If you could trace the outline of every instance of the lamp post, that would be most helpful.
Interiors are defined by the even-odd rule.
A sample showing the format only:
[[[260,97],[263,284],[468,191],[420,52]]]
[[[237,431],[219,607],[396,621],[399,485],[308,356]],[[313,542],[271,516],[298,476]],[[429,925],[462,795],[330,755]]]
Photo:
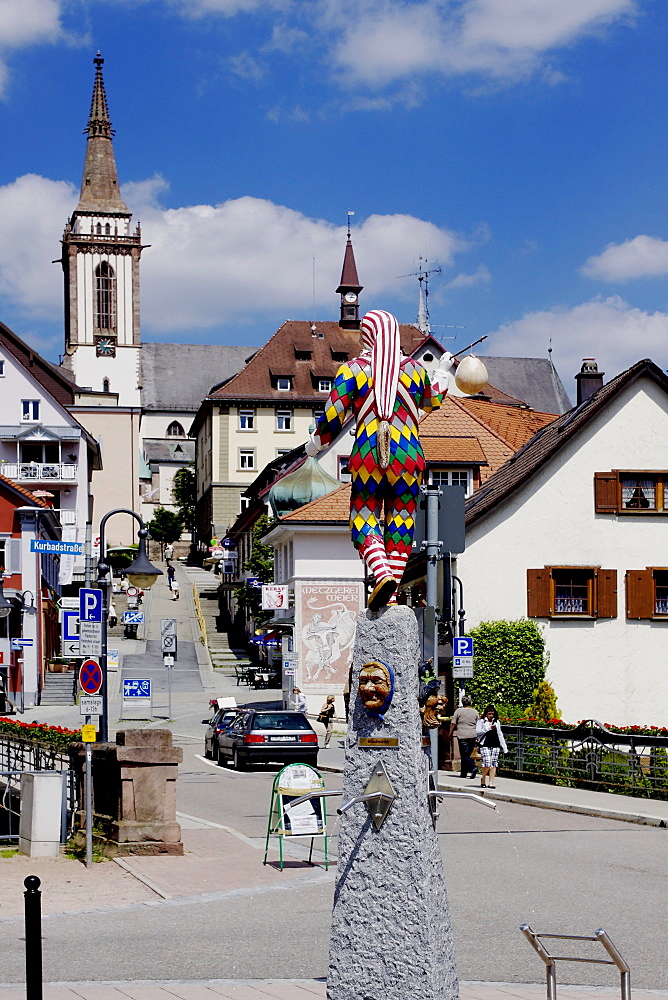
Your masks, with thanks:
[[[100,523],[100,557],[97,569],[97,581],[102,593],[102,614],[100,666],[102,673],[102,714],[100,724],[100,742],[108,742],[108,693],[107,676],[108,580],[109,566],[106,562],[105,527],[108,520],[112,515],[120,513],[130,514],[139,524],[139,540],[137,556],[125,572],[133,585],[143,590],[149,589],[163,572],[149,561],[146,551],[146,539],[149,533],[141,516],[129,509],[117,508],[104,515]]]

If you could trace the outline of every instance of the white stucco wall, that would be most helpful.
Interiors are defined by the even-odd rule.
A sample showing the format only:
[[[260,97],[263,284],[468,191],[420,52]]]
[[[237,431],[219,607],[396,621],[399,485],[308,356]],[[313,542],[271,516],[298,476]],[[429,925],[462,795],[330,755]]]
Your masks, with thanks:
[[[468,627],[485,620],[522,617],[527,615],[526,569],[552,565],[593,566],[617,570],[618,618],[607,620],[542,620],[550,660],[547,676],[555,688],[564,720],[575,721],[586,717],[617,724],[663,724],[668,710],[668,670],[665,666],[668,622],[625,620],[625,571],[650,566],[668,566],[668,525],[662,516],[594,514],[593,473],[614,470],[668,469],[668,397],[650,379],[644,379],[624,391],[520,490],[467,532],[467,551],[458,559],[458,573],[464,584]]]
[[[104,378],[109,378],[109,392],[118,394],[119,406],[141,406],[139,384],[139,347],[117,347],[116,357],[97,357],[95,347],[86,345],[78,347],[71,357],[73,373],[77,384],[82,387],[102,391]]]

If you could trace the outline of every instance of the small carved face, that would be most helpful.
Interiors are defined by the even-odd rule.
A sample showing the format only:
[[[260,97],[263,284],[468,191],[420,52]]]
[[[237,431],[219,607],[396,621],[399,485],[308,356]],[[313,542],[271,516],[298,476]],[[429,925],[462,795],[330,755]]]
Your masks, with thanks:
[[[379,661],[372,661],[362,666],[359,677],[359,695],[367,710],[374,712],[379,711],[388,699],[391,689],[391,679],[388,667]]]

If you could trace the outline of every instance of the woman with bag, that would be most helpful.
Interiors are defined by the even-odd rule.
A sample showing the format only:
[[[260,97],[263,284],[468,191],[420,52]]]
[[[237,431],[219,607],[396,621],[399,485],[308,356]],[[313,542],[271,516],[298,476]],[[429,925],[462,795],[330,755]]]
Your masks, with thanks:
[[[333,727],[333,718],[335,715],[335,695],[328,695],[325,702],[321,708],[317,721],[325,727],[325,741],[322,749],[327,749],[329,744]]]
[[[488,705],[485,709],[483,716],[476,722],[476,735],[482,758],[482,765],[481,787],[495,788],[494,782],[500,751],[507,752],[507,745],[500,725],[498,713],[493,705]],[[486,778],[489,774],[489,786],[486,785]]]

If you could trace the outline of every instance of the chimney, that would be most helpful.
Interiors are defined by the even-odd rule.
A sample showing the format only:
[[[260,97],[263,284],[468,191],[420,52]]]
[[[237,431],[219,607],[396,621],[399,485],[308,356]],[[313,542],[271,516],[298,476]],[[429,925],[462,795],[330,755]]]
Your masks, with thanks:
[[[599,372],[595,358],[584,358],[580,372],[575,377],[577,384],[577,396],[576,405],[579,405],[588,399],[599,389],[603,386],[603,378],[605,373]]]

